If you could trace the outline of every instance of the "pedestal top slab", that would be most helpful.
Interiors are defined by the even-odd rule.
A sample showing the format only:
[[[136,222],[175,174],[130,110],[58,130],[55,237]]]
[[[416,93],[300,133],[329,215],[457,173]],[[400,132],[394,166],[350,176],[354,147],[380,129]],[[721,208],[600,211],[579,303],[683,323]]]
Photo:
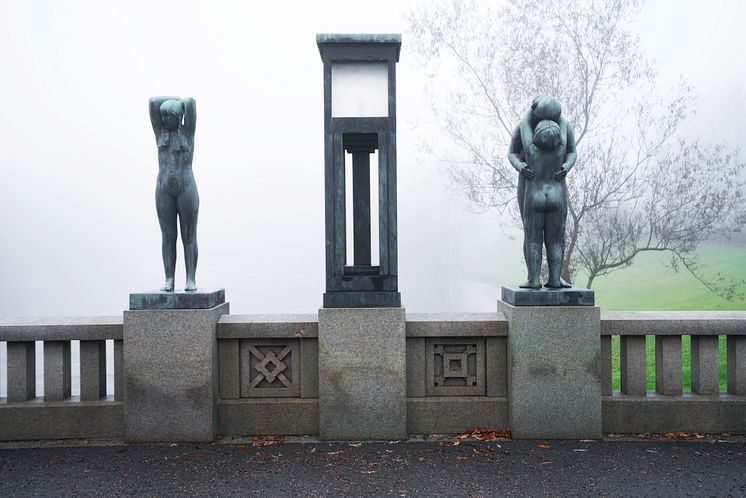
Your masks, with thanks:
[[[209,309],[224,303],[225,301],[225,290],[222,288],[202,288],[195,291],[177,291],[173,292],[155,291],[148,291],[130,294],[130,310],[158,310],[181,309]]]
[[[542,288],[540,289],[527,289],[516,286],[510,287],[502,286],[501,299],[506,303],[516,306],[595,306],[595,295],[594,291],[590,289],[573,287],[569,288],[557,289]]]

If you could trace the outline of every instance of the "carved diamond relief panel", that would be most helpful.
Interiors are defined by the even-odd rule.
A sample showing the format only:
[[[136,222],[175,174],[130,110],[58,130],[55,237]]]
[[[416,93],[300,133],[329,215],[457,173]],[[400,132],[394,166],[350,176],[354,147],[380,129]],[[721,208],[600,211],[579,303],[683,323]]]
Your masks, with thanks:
[[[485,349],[484,338],[434,338],[427,340],[426,351],[426,396],[462,396],[485,395]]]
[[[298,340],[270,339],[264,340],[244,339],[240,342],[241,397],[300,397],[300,341]]]

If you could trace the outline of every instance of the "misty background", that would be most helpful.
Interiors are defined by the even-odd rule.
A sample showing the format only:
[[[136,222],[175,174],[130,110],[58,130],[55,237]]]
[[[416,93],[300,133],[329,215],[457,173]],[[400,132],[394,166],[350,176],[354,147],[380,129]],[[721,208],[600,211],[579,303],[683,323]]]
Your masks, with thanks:
[[[157,150],[147,111],[148,98],[156,94],[196,98],[197,122],[193,168],[200,195],[198,287],[224,287],[233,313],[314,313],[321,305],[324,288],[323,70],[314,35],[320,32],[403,33],[401,56],[397,69],[399,287],[407,311],[494,311],[500,285],[517,283],[525,274],[521,251],[522,235],[499,211],[481,213],[452,191],[443,166],[423,152],[419,136],[436,132],[423,93],[424,81],[408,49],[407,14],[423,2],[380,0],[372,10],[369,3],[347,1],[254,3],[212,2],[1,1],[0,8],[0,142],[0,315],[23,316],[64,315],[116,315],[128,307],[128,293],[159,288],[163,282],[159,229],[154,204]],[[680,134],[741,149],[746,142],[746,31],[742,26],[746,4],[737,0],[694,1],[652,0],[643,7],[637,27],[645,53],[655,61],[661,93],[684,77],[695,90],[694,114],[683,123]],[[184,288],[183,257],[179,246],[176,277],[177,288]]]

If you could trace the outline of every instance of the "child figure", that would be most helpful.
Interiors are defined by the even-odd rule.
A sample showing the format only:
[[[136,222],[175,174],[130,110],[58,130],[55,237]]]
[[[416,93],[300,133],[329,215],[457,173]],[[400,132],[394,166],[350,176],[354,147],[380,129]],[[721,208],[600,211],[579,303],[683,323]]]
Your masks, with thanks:
[[[542,120],[535,127],[532,143],[527,146],[524,152],[527,165],[533,172],[533,178],[526,179],[523,199],[524,251],[528,272],[528,281],[520,287],[537,289],[541,287],[540,277],[542,257],[542,246],[546,246],[549,278],[545,286],[549,288],[569,287],[560,280],[564,251],[565,226],[567,213],[567,192],[564,182],[564,174],[559,180],[557,173],[563,170],[566,152],[562,138],[559,124],[551,120]]]

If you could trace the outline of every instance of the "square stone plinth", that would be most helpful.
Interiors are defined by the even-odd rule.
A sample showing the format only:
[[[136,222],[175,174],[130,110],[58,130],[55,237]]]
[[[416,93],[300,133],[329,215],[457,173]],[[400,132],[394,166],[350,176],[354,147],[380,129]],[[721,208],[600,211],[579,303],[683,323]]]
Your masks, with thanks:
[[[130,442],[174,442],[213,441],[216,432],[217,362],[217,347],[216,324],[221,315],[229,313],[229,304],[225,303],[209,309],[137,310],[124,311],[124,379],[125,401],[125,441]]]
[[[405,312],[404,308],[337,308],[319,310],[319,434],[322,440],[398,440],[406,437],[406,367]]]
[[[601,437],[600,321],[600,308],[587,306],[514,306],[498,300],[498,311],[503,312],[508,320],[508,391],[510,428],[515,439],[597,439]]]
[[[540,289],[531,289],[521,288],[517,286],[509,287],[503,286],[501,292],[501,300],[506,303],[515,306],[595,306],[595,295],[594,291],[590,289],[574,287],[558,289],[552,289],[544,287]]]
[[[156,310],[179,309],[209,309],[225,303],[225,291],[221,288],[206,288],[193,291],[177,291],[173,292],[155,291],[149,291],[134,293],[130,293],[130,310]]]

